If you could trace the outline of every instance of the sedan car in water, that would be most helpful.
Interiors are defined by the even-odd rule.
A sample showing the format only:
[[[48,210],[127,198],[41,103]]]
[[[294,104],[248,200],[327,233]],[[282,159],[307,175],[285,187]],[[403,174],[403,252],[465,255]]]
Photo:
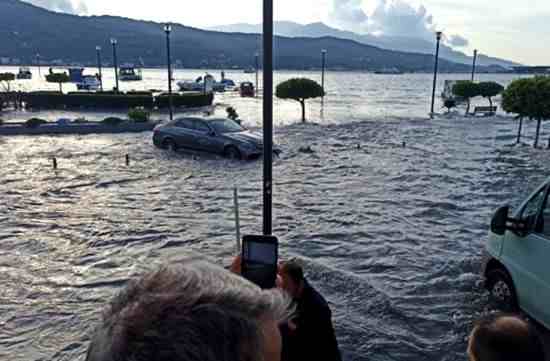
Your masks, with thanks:
[[[153,141],[156,146],[165,149],[175,150],[182,149],[201,151],[218,154],[233,159],[249,159],[261,156],[263,152],[263,137],[261,133],[249,131],[236,122],[230,119],[218,118],[209,118],[187,117],[174,120],[156,127],[153,134]],[[274,152],[278,154],[278,150],[274,146]]]

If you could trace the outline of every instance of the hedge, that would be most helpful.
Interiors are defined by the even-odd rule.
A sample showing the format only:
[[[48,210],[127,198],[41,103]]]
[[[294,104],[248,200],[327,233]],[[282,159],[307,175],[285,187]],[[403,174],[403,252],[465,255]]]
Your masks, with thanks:
[[[200,107],[212,105],[214,98],[213,93],[208,93],[206,94],[198,92],[192,92],[194,93],[180,94],[177,93],[172,95],[172,101],[174,107]],[[155,104],[157,108],[169,108],[169,96],[166,92],[155,97]]]

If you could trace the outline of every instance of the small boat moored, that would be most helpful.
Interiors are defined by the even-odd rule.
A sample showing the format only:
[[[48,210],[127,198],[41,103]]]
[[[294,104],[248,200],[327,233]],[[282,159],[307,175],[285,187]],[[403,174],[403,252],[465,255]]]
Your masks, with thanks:
[[[136,68],[132,66],[122,66],[119,71],[119,77],[120,81],[139,81],[143,80],[142,74],[142,70],[140,68]]]
[[[19,68],[19,71],[16,77],[17,79],[22,80],[28,80],[32,79],[32,73],[28,67],[23,67]]]

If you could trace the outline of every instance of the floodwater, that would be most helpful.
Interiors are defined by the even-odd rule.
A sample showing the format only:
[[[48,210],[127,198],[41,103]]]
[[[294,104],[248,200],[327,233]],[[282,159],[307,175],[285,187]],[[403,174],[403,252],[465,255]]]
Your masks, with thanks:
[[[298,124],[299,109],[293,103],[277,102],[275,138],[285,152],[274,163],[274,233],[280,238],[283,257],[298,257],[305,262],[308,278],[328,298],[333,310],[336,329],[345,360],[415,361],[428,360],[465,360],[466,338],[474,320],[489,309],[479,274],[491,213],[504,202],[516,205],[549,174],[548,151],[524,145],[514,146],[517,123],[509,116],[479,119],[440,115],[433,120],[426,119],[429,90],[416,91],[430,83],[427,75],[397,77],[333,72],[328,78],[341,90],[328,92],[322,118],[318,102],[310,104],[310,124]],[[0,138],[0,283],[0,359],[18,361],[83,360],[90,333],[99,320],[102,307],[130,277],[155,264],[175,262],[191,255],[201,255],[227,266],[235,250],[232,187],[239,187],[243,233],[261,233],[261,162],[233,162],[207,155],[171,154],[153,147],[150,132],[136,135],[115,135]],[[222,112],[224,105],[234,105],[250,127],[258,126],[261,101],[224,95],[216,99],[215,111]],[[531,142],[535,124],[527,123],[524,142]],[[380,91],[371,83],[363,93],[361,86],[366,79],[381,85]],[[298,152],[304,144],[316,150],[312,155]],[[50,158],[58,158],[59,170],[52,171]],[[7,113],[8,120],[23,117],[26,113]],[[125,166],[124,154],[130,154],[131,166]],[[52,112],[39,115],[52,118],[62,114]],[[543,131],[543,140],[550,136],[548,126]]]

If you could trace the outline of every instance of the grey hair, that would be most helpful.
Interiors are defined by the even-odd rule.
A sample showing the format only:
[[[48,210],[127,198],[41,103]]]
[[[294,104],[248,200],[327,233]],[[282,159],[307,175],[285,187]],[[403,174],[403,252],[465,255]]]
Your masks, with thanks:
[[[104,315],[102,324],[97,330],[88,349],[86,361],[262,361],[264,338],[262,331],[262,322],[268,320],[282,323],[289,319],[292,312],[289,299],[279,290],[263,290],[237,275],[203,261],[188,260],[177,266],[163,267],[130,281],[125,289],[117,295]]]

